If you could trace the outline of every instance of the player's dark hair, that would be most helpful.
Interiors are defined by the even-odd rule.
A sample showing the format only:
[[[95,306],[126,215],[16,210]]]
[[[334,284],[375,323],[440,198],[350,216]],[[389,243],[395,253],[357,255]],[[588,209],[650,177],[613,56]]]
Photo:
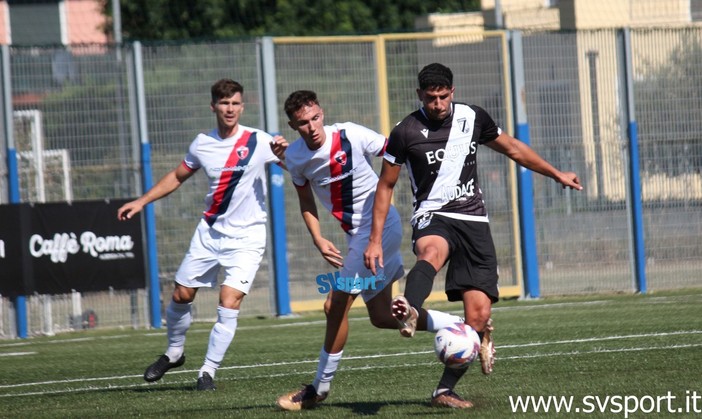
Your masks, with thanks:
[[[418,74],[418,79],[419,89],[424,90],[445,87],[453,87],[453,75],[451,70],[447,67],[439,63],[433,63],[424,67]]]
[[[230,79],[220,79],[212,85],[211,90],[211,97],[212,103],[217,103],[220,99],[224,98],[228,98],[233,96],[237,93],[243,94],[244,89],[242,85],[235,81]]]
[[[286,100],[284,104],[284,110],[289,119],[291,119],[295,112],[296,112],[305,106],[312,105],[319,105],[317,95],[314,91],[306,90],[299,90],[290,94]]]

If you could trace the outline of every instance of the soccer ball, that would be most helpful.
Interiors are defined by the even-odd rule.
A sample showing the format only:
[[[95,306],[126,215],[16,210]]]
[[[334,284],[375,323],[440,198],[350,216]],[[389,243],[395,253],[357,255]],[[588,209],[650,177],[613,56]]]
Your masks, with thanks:
[[[476,358],[479,352],[481,343],[477,332],[469,325],[462,323],[457,323],[443,328],[436,333],[434,341],[435,345],[435,352],[439,360],[448,367],[458,369],[463,369],[468,367]]]

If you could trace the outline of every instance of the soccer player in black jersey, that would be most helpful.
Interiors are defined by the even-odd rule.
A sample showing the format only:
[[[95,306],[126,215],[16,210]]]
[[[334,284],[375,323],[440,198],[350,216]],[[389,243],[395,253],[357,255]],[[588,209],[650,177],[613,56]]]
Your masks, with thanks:
[[[483,374],[491,374],[494,361],[494,345],[492,337],[491,305],[499,300],[496,254],[489,226],[487,213],[478,181],[476,153],[479,145],[484,145],[508,157],[524,167],[553,179],[565,188],[582,189],[577,175],[572,172],[561,172],[546,161],[527,145],[502,131],[485,110],[477,106],[454,102],[453,74],[449,68],[439,63],[426,65],[419,73],[417,94],[423,106],[409,115],[394,128],[389,137],[374,201],[371,235],[363,259],[371,271],[383,266],[381,237],[393,190],[403,164],[407,166],[414,196],[413,233],[412,238],[417,261],[407,276],[405,295],[394,297],[391,309],[403,336],[413,336],[423,303],[430,293],[436,273],[448,262],[445,290],[449,301],[463,301],[465,322],[478,332],[482,342],[479,355]],[[432,405],[437,407],[470,408],[473,404],[454,393],[453,389],[465,371],[446,367],[431,400]]]

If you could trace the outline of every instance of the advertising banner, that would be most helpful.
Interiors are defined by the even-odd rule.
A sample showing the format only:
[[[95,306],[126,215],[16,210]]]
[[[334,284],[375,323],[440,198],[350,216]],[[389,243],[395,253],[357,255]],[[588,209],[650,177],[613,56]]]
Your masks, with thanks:
[[[7,296],[34,294],[61,294],[75,290],[79,292],[144,288],[146,285],[141,224],[140,216],[128,223],[117,221],[116,211],[126,200],[88,201],[70,203],[0,205],[0,237],[2,241],[0,259],[0,293]]]
[[[31,293],[25,286],[23,275],[23,271],[28,267],[23,265],[24,262],[29,262],[23,259],[24,250],[27,246],[21,242],[22,234],[21,236],[22,224],[29,226],[30,220],[29,212],[25,211],[21,211],[21,205],[0,205],[0,294],[7,296],[27,295]]]

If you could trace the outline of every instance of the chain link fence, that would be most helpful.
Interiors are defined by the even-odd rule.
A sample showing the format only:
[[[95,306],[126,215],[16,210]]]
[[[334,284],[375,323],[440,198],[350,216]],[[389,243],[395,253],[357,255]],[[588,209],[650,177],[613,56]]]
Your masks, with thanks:
[[[577,172],[585,188],[581,193],[562,189],[550,179],[534,175],[534,199],[542,295],[633,291],[632,261],[626,119],[622,106],[621,53],[614,29],[557,33],[536,33],[523,35],[526,106],[533,148],[558,168]],[[10,47],[11,94],[13,121],[22,203],[139,197],[142,191],[133,79],[133,49],[85,45],[60,48]],[[503,129],[512,133],[512,103],[507,36],[502,32],[435,37],[426,34],[317,38],[274,38],[277,104],[281,133],[291,141],[296,138],[282,110],[284,99],[295,89],[313,89],[319,94],[327,123],[354,121],[383,133],[417,107],[416,74],[427,62],[443,62],[455,72],[456,100],[483,106]],[[701,29],[631,30],[636,111],[638,126],[649,290],[699,286],[702,261],[702,179],[702,64],[702,33]],[[208,88],[220,77],[234,78],[245,86],[243,124],[263,128],[265,119],[259,39],[235,42],[144,45],[142,50],[144,91],[154,182],[180,163],[193,137],[214,127]],[[149,327],[146,291],[142,290],[28,298],[30,334],[46,334],[86,327]],[[502,285],[519,285],[521,267],[516,220],[514,169],[507,158],[482,147],[479,176],[490,216],[499,260]],[[162,306],[170,299],[173,278],[203,209],[207,180],[198,173],[172,195],[155,203]],[[315,276],[331,271],[314,248],[299,213],[296,194],[286,173],[285,200],[291,297],[294,302],[322,298],[317,292]],[[251,292],[242,305],[242,315],[270,315],[273,311],[271,251],[264,259]],[[218,291],[202,290],[195,301],[195,317],[199,320],[215,319]],[[404,220],[409,220],[413,201],[404,168],[393,199]],[[0,337],[14,337],[12,301],[3,297],[0,306]],[[8,203],[7,143],[4,138],[0,147],[0,203]],[[336,221],[321,210],[323,234],[343,248],[345,238]],[[406,224],[403,249],[406,269],[415,264]],[[437,292],[444,286],[441,275],[434,286]]]

